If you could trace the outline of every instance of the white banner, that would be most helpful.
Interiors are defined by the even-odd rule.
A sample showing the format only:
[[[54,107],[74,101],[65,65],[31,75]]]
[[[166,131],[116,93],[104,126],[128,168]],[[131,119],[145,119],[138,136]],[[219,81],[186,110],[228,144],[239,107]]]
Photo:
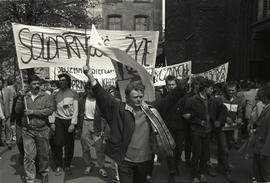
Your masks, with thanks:
[[[191,66],[192,62],[190,61],[186,61],[188,62],[185,62],[169,66],[159,68],[155,68],[154,72],[154,85],[157,86],[162,86],[166,84],[165,81],[166,77],[170,75],[172,75],[179,79],[182,79],[183,77],[190,76],[191,74]],[[151,70],[149,69],[148,70],[151,74]]]
[[[83,30],[54,27],[50,27],[32,26],[13,23],[13,32],[15,40],[16,49],[19,68],[22,69],[37,67],[82,67],[86,64],[87,52],[86,48],[90,46],[89,45],[91,34],[91,30]],[[155,64],[158,41],[158,31],[122,31],[102,30],[98,30],[106,46],[118,48],[123,51],[124,51],[133,58],[141,65],[147,68],[154,68]],[[107,65],[111,64],[110,59],[106,57],[99,51],[93,47],[91,47],[90,56],[90,65],[95,69],[102,69]]]
[[[88,79],[87,78],[83,72],[83,68],[67,67],[57,67],[53,68],[50,68],[49,75],[50,80],[58,80],[58,75],[62,73],[67,73],[71,76],[72,84],[71,82],[71,87],[73,90],[80,91],[84,91],[84,83],[87,82]],[[99,82],[102,86],[115,86],[115,83],[117,79],[116,76],[114,68],[107,68],[105,69],[93,69],[94,75],[94,76]]]
[[[202,76],[211,80],[215,82],[216,83],[226,82],[227,78],[228,72],[229,63],[228,62],[224,64],[223,64],[208,71],[202,73],[196,74],[191,75],[194,77],[198,76]]]

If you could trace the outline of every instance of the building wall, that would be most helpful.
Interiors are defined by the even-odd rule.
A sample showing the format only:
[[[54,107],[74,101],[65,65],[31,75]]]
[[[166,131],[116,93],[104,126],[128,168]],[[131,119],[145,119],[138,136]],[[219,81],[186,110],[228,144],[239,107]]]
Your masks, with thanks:
[[[174,1],[166,1],[166,11],[165,54],[169,65],[190,60],[192,60],[192,69],[194,73],[199,73],[205,71],[228,61],[229,61],[229,79],[243,79],[248,77],[249,71],[248,61],[249,59],[249,41],[251,36],[250,29],[250,0],[190,0]]]
[[[251,52],[251,59],[250,63],[251,67],[251,77],[255,79],[264,80],[269,80],[270,76],[269,70],[270,68],[270,12],[270,1],[266,0],[257,0],[255,1],[256,9],[254,16],[255,17],[252,26],[252,38],[251,43],[252,41]]]
[[[135,22],[134,24],[135,18],[133,18],[137,15],[146,15],[148,18],[148,30],[151,30],[160,31],[161,34],[162,26],[162,1],[160,0],[151,0],[148,2],[135,2],[132,0],[122,0],[122,2],[118,2],[112,1],[112,3],[105,3],[109,1],[103,0],[102,7],[102,12],[103,22],[101,28],[104,29],[108,29],[108,16],[111,15],[121,15],[122,19],[122,30],[135,30]]]

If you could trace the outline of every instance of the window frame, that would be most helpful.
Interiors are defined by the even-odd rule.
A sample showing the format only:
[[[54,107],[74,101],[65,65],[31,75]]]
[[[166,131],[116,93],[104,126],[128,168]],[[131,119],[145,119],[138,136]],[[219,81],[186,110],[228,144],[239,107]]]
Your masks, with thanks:
[[[145,15],[135,15],[134,18],[134,30],[137,31],[149,31],[149,16]],[[146,22],[144,23],[148,24],[146,26],[146,30],[136,30],[137,21],[136,23],[137,18],[145,18]]]
[[[120,23],[120,29],[119,30],[122,30],[122,15],[116,14],[111,14],[107,16],[107,29],[110,30],[116,30],[118,29],[110,29],[110,19],[113,18],[119,18],[120,20],[119,25]]]

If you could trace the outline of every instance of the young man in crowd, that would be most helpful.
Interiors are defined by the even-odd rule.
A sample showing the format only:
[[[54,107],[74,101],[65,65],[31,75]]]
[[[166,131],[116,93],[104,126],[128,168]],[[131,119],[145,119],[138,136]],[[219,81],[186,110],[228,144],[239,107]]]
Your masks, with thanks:
[[[63,166],[67,173],[70,173],[71,163],[74,154],[75,128],[76,123],[77,125],[78,109],[78,95],[75,91],[71,90],[71,79],[69,75],[65,73],[58,75],[59,81],[59,90],[54,94],[55,106],[56,110],[55,111],[55,120],[54,124],[51,124],[51,128],[55,131],[54,137],[55,145],[55,152],[56,175],[61,175]],[[63,147],[66,149],[64,151],[65,153],[64,163],[63,161]]]
[[[24,159],[24,150],[22,134],[22,127],[23,129],[22,123],[23,113],[16,113],[16,111],[15,109],[17,101],[20,97],[19,93],[18,92],[13,101],[12,110],[10,118],[11,128],[14,129],[15,127],[16,131],[16,144],[20,154],[18,160],[18,162],[22,165],[23,165]],[[29,91],[29,86],[27,82],[25,82],[24,85],[24,89],[26,92]],[[18,91],[22,89],[19,86],[17,87]],[[35,163],[37,164],[37,160]]]
[[[171,107],[171,109],[168,114],[164,120],[166,123],[168,128],[174,139],[176,145],[175,152],[175,157],[171,158],[168,158],[167,163],[168,161],[169,175],[170,183],[174,183],[175,182],[175,178],[174,177],[176,173],[179,173],[178,166],[178,162],[181,161],[181,156],[183,149],[185,133],[185,122],[181,114],[182,114],[184,107],[184,101],[182,97],[181,99],[179,99],[175,105]],[[178,81],[176,77],[171,75],[168,75],[165,80],[166,84],[166,88],[169,94],[173,89],[177,88]]]
[[[96,104],[96,100],[93,93],[90,83],[86,83],[84,87],[85,91],[79,99],[78,123],[82,131],[81,136],[81,142],[83,154],[83,158],[85,162],[86,167],[84,171],[85,176],[91,172],[93,163],[91,158],[91,149],[95,147],[97,160],[100,175],[104,177],[108,176],[107,172],[105,169],[105,151],[103,142],[104,132],[107,125],[106,121],[101,117],[101,112]]]
[[[126,99],[127,103],[124,103],[117,100],[103,89],[93,76],[92,70],[85,66],[84,68],[84,72],[88,78],[96,98],[96,102],[107,121],[111,129],[109,137],[106,146],[106,151],[107,155],[117,162],[119,173],[121,183],[146,183],[147,169],[151,166],[153,155],[153,150],[151,146],[150,138],[152,130],[152,125],[156,126],[164,124],[158,113],[159,112],[161,116],[166,116],[171,106],[183,96],[184,92],[181,86],[176,87],[166,98],[161,101],[157,101],[153,106],[158,110],[150,109],[148,105],[143,102],[144,92],[144,86],[141,81],[131,81],[125,89]],[[169,140],[162,144],[161,148],[170,147],[166,149],[167,156],[171,155],[173,158],[174,146],[174,142],[165,125],[163,126],[159,126],[155,129],[159,132],[160,137]]]
[[[208,182],[205,175],[207,172],[207,161],[209,160],[210,154],[209,145],[210,147],[210,133],[217,128],[220,128],[221,123],[224,119],[224,116],[226,112],[226,109],[224,105],[213,97],[211,95],[213,91],[213,82],[207,79],[203,78],[198,78],[199,85],[199,89],[198,94],[190,98],[186,103],[184,111],[185,111],[185,118],[189,120],[191,124],[192,144],[192,165],[191,174],[193,183]]]
[[[253,163],[254,169],[253,167],[255,177],[257,182],[270,182],[270,104],[270,84],[268,83],[263,86],[262,91],[261,98],[263,103],[266,105],[257,120],[256,123],[257,129],[256,127],[255,137],[254,156]]]
[[[222,127],[221,131],[217,134],[218,136],[218,168],[221,169],[221,170],[225,177],[228,182],[233,183],[237,181],[231,176],[231,171],[229,165],[229,154],[230,144],[234,143],[236,141],[236,137],[234,137],[236,131],[239,127],[239,125],[241,125],[243,117],[243,113],[241,103],[241,99],[236,95],[237,93],[237,84],[234,82],[227,82],[224,87],[225,93],[219,98],[226,107],[227,109],[226,120]],[[234,124],[235,126],[235,130],[234,128],[230,129]]]
[[[24,113],[24,116],[22,120],[22,127],[23,125],[22,133],[24,152],[24,167],[27,177],[27,183],[34,183],[36,176],[36,167],[35,162],[37,157],[38,163],[38,168],[39,172],[42,176],[42,183],[48,183],[49,161],[49,135],[48,116],[51,115],[54,110],[54,106],[52,97],[45,93],[40,90],[39,77],[35,75],[31,75],[29,79],[29,83],[30,91],[26,93],[26,92],[21,89],[20,96],[17,100],[15,107],[15,112],[18,114]],[[24,101],[24,96],[26,100],[27,108],[25,108]]]

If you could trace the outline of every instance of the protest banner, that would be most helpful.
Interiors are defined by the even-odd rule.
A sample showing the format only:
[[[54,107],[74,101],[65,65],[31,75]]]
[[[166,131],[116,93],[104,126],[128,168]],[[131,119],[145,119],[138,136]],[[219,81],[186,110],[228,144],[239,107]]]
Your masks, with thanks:
[[[188,62],[185,62],[169,66],[159,68],[155,68],[154,71],[154,86],[161,86],[165,85],[165,80],[167,76],[172,75],[179,79],[182,79],[183,77],[190,76],[191,74],[191,61],[186,61]],[[148,70],[150,74],[152,72],[149,68]]]
[[[229,63],[227,63],[229,62],[225,63],[219,66],[205,72],[197,74],[192,74],[192,77],[201,76],[209,79],[215,82],[216,83],[226,82],[227,78],[228,70]]]
[[[90,46],[91,30],[73,29],[50,27],[34,26],[12,23],[19,68],[22,69],[37,67],[82,67],[85,65],[88,51],[87,48],[90,47],[90,51],[89,54],[91,58],[91,62],[90,64],[92,68],[101,69],[110,62],[110,59],[105,57],[102,53],[93,47]],[[153,68],[155,64],[158,40],[158,31],[132,31],[98,30],[106,46],[115,47],[125,52],[133,58],[137,62],[145,67]]]
[[[56,67],[52,68],[49,68],[49,79],[52,80],[58,80],[58,78],[57,76],[62,73],[68,73],[71,77],[72,82],[71,83],[71,89],[75,90],[76,91],[84,91],[84,87],[85,81],[86,83],[88,79],[87,78],[83,72],[83,68],[67,67]],[[115,70],[112,68],[106,68],[108,69],[103,68],[105,69],[93,69],[94,76],[99,82],[102,86],[115,86],[117,78],[116,77]]]

